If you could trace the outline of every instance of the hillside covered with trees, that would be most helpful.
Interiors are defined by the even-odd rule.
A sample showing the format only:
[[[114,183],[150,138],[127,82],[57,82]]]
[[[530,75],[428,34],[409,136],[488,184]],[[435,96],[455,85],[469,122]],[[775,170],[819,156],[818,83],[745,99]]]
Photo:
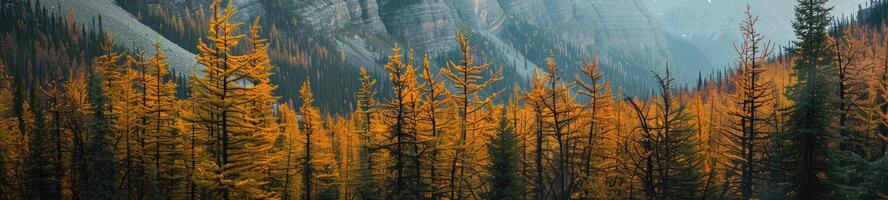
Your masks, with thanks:
[[[678,84],[672,65],[644,74],[656,87],[647,95],[631,95],[607,80],[599,57],[592,54],[577,66],[562,64],[556,48],[533,50],[548,53],[544,68],[534,71],[529,83],[504,84],[503,67],[486,62],[470,30],[456,28],[453,43],[459,50],[447,62],[437,62],[421,51],[394,45],[382,66],[368,66],[355,70],[343,68],[335,74],[290,77],[287,73],[319,72],[308,68],[288,72],[275,66],[283,62],[325,64],[307,59],[321,54],[334,57],[323,62],[345,62],[321,48],[291,49],[313,40],[283,39],[259,17],[242,22],[234,17],[237,10],[230,1],[214,0],[208,9],[186,19],[169,17],[163,11],[143,16],[148,26],[167,26],[179,31],[158,32],[177,41],[187,41],[201,69],[187,74],[175,72],[160,41],[148,48],[129,50],[116,46],[98,17],[93,24],[78,24],[72,19],[75,13],[59,16],[37,1],[15,0],[0,3],[0,79],[0,199],[93,199],[97,200],[212,199],[452,199],[644,199],[651,200],[706,199],[834,199],[865,200],[888,199],[888,39],[884,1],[875,2],[855,19],[840,20],[831,16],[825,0],[799,0],[792,26],[797,37],[790,48],[780,49],[762,36],[754,9],[747,9],[745,20],[737,26],[743,40],[736,41],[736,66],[721,77],[698,78],[695,88]],[[328,99],[350,103],[344,108],[325,108]],[[351,90],[338,87],[343,79],[361,86]],[[386,78],[376,80],[370,71],[383,71]],[[146,5],[121,5],[135,11]]]

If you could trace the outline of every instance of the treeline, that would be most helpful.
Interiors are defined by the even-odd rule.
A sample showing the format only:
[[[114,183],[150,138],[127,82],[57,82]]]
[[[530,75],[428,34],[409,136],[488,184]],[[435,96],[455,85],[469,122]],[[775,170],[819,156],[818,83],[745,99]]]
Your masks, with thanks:
[[[330,41],[329,35],[314,32],[297,24],[296,20],[290,17],[289,10],[285,10],[289,4],[278,0],[258,2],[265,6],[266,12],[263,16],[261,33],[267,37],[269,42],[269,48],[268,52],[272,63],[275,67],[271,79],[275,82],[302,82],[309,79],[316,81],[320,86],[333,85],[337,86],[335,90],[323,88],[313,88],[319,100],[318,105],[324,112],[345,113],[354,105],[353,94],[359,85],[357,71],[350,63],[346,63],[346,54],[335,49],[335,43]],[[142,0],[115,0],[118,5],[126,10],[140,21],[171,41],[193,53],[199,53],[197,46],[199,41],[206,36],[210,25],[207,1],[196,1],[190,0],[182,2],[180,7],[170,2]],[[282,84],[279,89],[274,91],[276,95],[286,97],[298,97],[299,84]],[[234,52],[246,52],[249,48],[245,45],[232,48]],[[245,30],[239,33],[246,34]]]
[[[466,30],[456,30],[459,55],[439,68],[424,56],[394,46],[386,64],[377,68],[389,76],[377,81],[363,68],[355,75],[360,86],[354,94],[356,104],[347,115],[324,115],[316,104],[317,80],[274,82],[270,42],[263,38],[259,19],[247,24],[233,22],[234,8],[217,0],[208,9],[207,37],[198,44],[197,61],[206,68],[184,81],[171,79],[162,46],[154,45],[152,56],[114,51],[107,42],[87,70],[76,71],[65,80],[32,85],[15,81],[5,70],[0,78],[0,195],[4,199],[881,199],[888,198],[888,128],[888,35],[864,26],[849,26],[839,38],[826,34],[831,20],[824,0],[800,1],[794,25],[798,37],[792,56],[771,60],[774,49],[755,28],[757,19],[751,12],[740,28],[744,39],[736,45],[738,65],[728,82],[708,81],[693,91],[678,88],[669,69],[654,74],[657,92],[643,99],[627,96],[606,81],[596,58],[580,66],[560,66],[552,50],[544,68],[536,72],[529,87],[497,88],[502,72],[480,59]],[[283,100],[273,94],[279,85],[299,84],[297,99]]]
[[[106,32],[92,30],[101,30],[102,22],[101,18],[95,18],[91,24],[80,24],[75,22],[73,13],[61,14],[52,10],[38,1],[4,1],[0,6],[0,24],[4,25],[0,32],[0,60],[7,65],[7,72],[15,76],[13,81],[29,87],[64,78],[71,73],[87,69],[92,59],[102,53],[101,46],[108,43]]]
[[[151,4],[147,1],[141,0],[114,0],[118,5],[130,13],[140,22],[150,27],[166,38],[191,52],[196,53],[198,52],[197,46],[200,38],[206,37],[208,16],[206,15],[202,5],[193,5],[191,0],[184,1],[182,8],[172,9],[168,9],[164,8],[159,5]],[[173,14],[169,12],[182,11],[181,13]],[[159,4],[163,2],[155,2]]]

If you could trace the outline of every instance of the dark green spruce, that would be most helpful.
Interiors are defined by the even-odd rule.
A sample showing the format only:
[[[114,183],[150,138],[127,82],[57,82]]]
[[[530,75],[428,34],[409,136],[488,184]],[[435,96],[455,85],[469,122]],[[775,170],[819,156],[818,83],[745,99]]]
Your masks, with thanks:
[[[780,145],[777,155],[778,166],[783,178],[779,184],[784,191],[783,195],[788,199],[833,199],[840,198],[836,191],[836,186],[828,181],[835,168],[832,160],[836,153],[829,145],[838,139],[836,127],[832,125],[837,113],[835,111],[837,82],[835,68],[833,64],[834,53],[831,48],[831,44],[827,40],[827,28],[832,20],[830,13],[831,8],[826,6],[827,0],[800,0],[795,8],[795,14],[796,18],[792,25],[798,38],[794,43],[796,59],[793,69],[798,81],[788,88],[787,97],[796,104],[790,109],[788,131],[775,135],[776,144]]]
[[[24,199],[40,200],[61,199],[61,182],[56,177],[55,171],[59,166],[54,152],[51,145],[49,136],[44,128],[45,118],[43,114],[43,110],[39,103],[41,101],[33,99],[29,105],[34,117],[34,126],[30,128],[30,132],[29,153],[26,162],[25,194]]]
[[[519,159],[521,148],[518,144],[518,138],[510,122],[504,113],[500,118],[498,127],[496,129],[496,134],[490,138],[490,142],[488,146],[490,165],[486,167],[491,176],[488,179],[491,190],[485,194],[486,199],[493,200],[504,200],[521,199],[524,192],[524,182],[519,175]]]
[[[89,140],[87,144],[87,154],[86,158],[89,169],[88,186],[90,190],[88,194],[92,200],[112,200],[117,199],[117,184],[116,171],[114,165],[114,157],[112,153],[111,129],[112,119],[107,113],[106,114],[109,100],[105,94],[102,84],[104,78],[99,73],[94,73],[89,77],[88,88],[88,100],[92,107],[92,117],[91,132]]]

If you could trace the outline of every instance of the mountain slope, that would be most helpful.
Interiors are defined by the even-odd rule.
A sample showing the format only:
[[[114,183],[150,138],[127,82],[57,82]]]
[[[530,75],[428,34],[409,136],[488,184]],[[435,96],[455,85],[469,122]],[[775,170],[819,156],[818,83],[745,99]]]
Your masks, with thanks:
[[[392,46],[399,44],[406,49],[414,49],[417,56],[429,55],[435,67],[444,67],[449,60],[458,59],[455,32],[458,26],[472,32],[472,39],[479,61],[492,63],[502,71],[504,79],[492,88],[503,89],[518,85],[526,88],[534,71],[541,70],[549,54],[554,52],[565,77],[579,75],[577,67],[597,54],[600,58],[607,79],[627,94],[646,94],[651,83],[651,71],[660,71],[668,64],[679,75],[677,79],[686,84],[694,80],[706,62],[698,62],[703,54],[693,46],[669,36],[645,10],[638,0],[350,0],[232,0],[238,10],[237,21],[247,22],[261,16],[263,24],[263,34],[272,40],[271,56],[277,68],[273,79],[279,86],[275,93],[285,100],[296,96],[294,83],[311,80],[315,83],[320,107],[331,112],[345,111],[352,103],[358,84],[356,80],[357,68],[365,67],[379,79],[387,78],[381,67]],[[190,19],[196,16],[204,16],[212,0],[116,0],[121,6],[114,5],[113,0],[51,0],[83,14],[82,19],[87,21],[89,16],[101,15],[119,43],[131,49],[144,49],[158,38],[170,49],[173,66],[194,66],[193,54],[169,42],[177,42],[184,47],[193,47],[196,40],[186,41],[165,25],[147,21],[139,22],[159,9],[166,15]],[[206,20],[185,21],[187,26],[203,27]],[[166,40],[155,32],[169,36]],[[128,7],[131,2],[141,7]],[[673,49],[685,49],[677,54]],[[336,90],[324,89],[336,85]],[[387,87],[382,81],[380,87]]]
[[[46,5],[57,5],[62,7],[57,9],[53,6],[50,10],[55,11],[72,12],[76,13],[76,22],[84,24],[92,24],[94,19],[101,18],[104,28],[110,32],[114,38],[116,45],[120,45],[131,50],[145,50],[146,55],[154,55],[150,50],[155,41],[160,41],[163,46],[168,52],[168,60],[177,71],[187,73],[197,66],[194,55],[157,33],[149,27],[144,25],[137,20],[129,13],[121,8],[112,0],[42,0],[42,3]]]
[[[386,54],[395,43],[407,48],[413,48],[420,54],[428,54],[439,66],[451,59],[456,59],[454,52],[457,48],[454,42],[456,26],[473,31],[473,39],[483,60],[505,67],[506,82],[524,82],[542,65],[550,50],[555,50],[561,64],[573,68],[596,53],[601,55],[610,79],[619,80],[616,85],[639,89],[649,77],[651,70],[660,69],[668,62],[673,63],[677,71],[695,75],[697,66],[686,66],[688,59],[680,57],[670,51],[674,44],[646,12],[638,0],[449,0],[236,0],[235,4],[239,9],[239,19],[248,20],[258,16],[275,25],[286,37],[309,36],[326,43],[330,51],[347,53],[347,62],[354,67],[364,66],[379,73]],[[162,6],[168,8],[182,8],[184,3],[207,6],[209,0],[160,0]]]

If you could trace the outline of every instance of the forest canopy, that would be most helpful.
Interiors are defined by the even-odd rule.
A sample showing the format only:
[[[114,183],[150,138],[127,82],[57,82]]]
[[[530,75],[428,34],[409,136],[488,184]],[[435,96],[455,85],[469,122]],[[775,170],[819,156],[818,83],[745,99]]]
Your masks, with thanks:
[[[485,62],[470,29],[456,29],[453,45],[458,46],[458,53],[446,63],[435,63],[419,51],[394,45],[381,66],[365,66],[348,75],[360,86],[347,97],[355,105],[335,110],[321,108],[329,98],[317,96],[318,91],[337,89],[327,81],[305,76],[297,81],[275,78],[277,57],[285,57],[274,32],[264,31],[261,18],[238,22],[232,1],[214,0],[205,15],[167,21],[167,12],[146,17],[158,26],[174,26],[170,33],[189,43],[202,70],[188,75],[174,72],[161,42],[137,52],[119,49],[106,31],[89,31],[70,16],[57,16],[36,2],[21,0],[0,4],[0,25],[13,27],[0,32],[0,199],[434,199],[865,199],[888,199],[888,33],[884,20],[836,22],[824,0],[798,0],[793,27],[798,38],[785,50],[764,39],[754,10],[748,8],[743,23],[737,27],[743,39],[735,42],[736,64],[723,78],[700,79],[694,88],[679,87],[668,63],[644,76],[655,82],[651,95],[631,97],[606,79],[598,56],[591,54],[581,66],[561,66],[555,50],[548,50],[549,56],[527,85],[503,86],[503,66]],[[862,19],[876,18],[887,4],[879,2]],[[384,79],[375,79],[371,71],[384,72]],[[313,54],[312,49],[299,49],[296,54]],[[100,17],[94,26],[103,26]]]

